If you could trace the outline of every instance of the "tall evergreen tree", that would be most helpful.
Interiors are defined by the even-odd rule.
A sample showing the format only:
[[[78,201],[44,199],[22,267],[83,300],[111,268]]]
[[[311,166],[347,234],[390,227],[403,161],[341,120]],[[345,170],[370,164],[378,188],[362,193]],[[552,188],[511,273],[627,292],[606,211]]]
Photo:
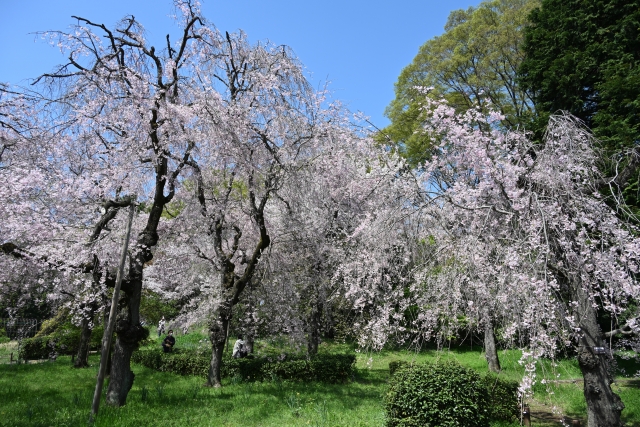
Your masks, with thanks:
[[[618,174],[616,182],[624,189],[627,203],[634,206],[639,206],[637,178],[640,126],[640,0],[542,0],[541,7],[533,10],[529,18],[531,24],[525,28],[524,59],[519,70],[520,82],[524,88],[531,91],[539,117],[539,123],[546,123],[548,116],[558,110],[565,110],[583,120],[603,142],[609,156],[622,164],[614,163],[608,173]]]

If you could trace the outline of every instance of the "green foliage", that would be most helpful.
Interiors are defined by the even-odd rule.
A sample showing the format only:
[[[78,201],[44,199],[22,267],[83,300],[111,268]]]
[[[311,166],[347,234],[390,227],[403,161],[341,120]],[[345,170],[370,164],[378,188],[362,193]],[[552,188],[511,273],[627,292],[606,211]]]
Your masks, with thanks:
[[[512,421],[518,419],[520,413],[518,397],[518,389],[519,385],[517,381],[505,379],[492,373],[487,373],[483,378],[483,382],[487,390],[488,398],[489,419],[493,421],[501,420],[506,421]]]
[[[308,360],[303,356],[291,356],[281,361],[278,357],[265,357],[236,359],[225,356],[221,368],[221,377],[226,378],[239,378],[250,381],[262,381],[275,379],[302,381],[321,381],[331,383],[347,382],[354,375],[355,355],[351,354],[320,354]],[[170,372],[181,375],[193,375],[206,377],[208,372],[211,357],[210,352],[183,350],[178,348],[170,353],[165,353],[159,348],[141,350],[134,352],[131,361],[153,369],[164,372]]]
[[[170,301],[164,300],[161,296],[154,292],[143,288],[140,306],[140,316],[150,325],[157,325],[160,319],[165,315],[165,319],[170,319],[175,317],[179,314],[180,308],[176,301]]]
[[[640,41],[640,0],[543,0],[540,8],[535,9],[530,16],[531,24],[525,30],[524,52],[526,56],[519,70],[522,85],[532,91],[537,110],[540,114],[540,123],[546,123],[546,116],[559,110],[565,110],[585,121],[598,137],[605,139],[608,147],[613,151],[637,145],[640,125],[640,51],[637,46]]]
[[[40,328],[36,334],[35,337],[45,336],[53,334],[56,330],[62,328],[64,324],[68,324],[70,320],[70,316],[68,310],[63,309],[58,311],[54,317],[45,320],[41,323]]]
[[[529,95],[516,81],[516,71],[523,58],[521,46],[523,39],[522,28],[526,25],[529,12],[539,4],[541,0],[493,0],[482,2],[478,7],[454,11],[449,15],[444,34],[429,40],[419,48],[419,52],[410,65],[403,69],[395,85],[395,98],[387,108],[385,113],[392,123],[375,138],[380,144],[391,145],[409,160],[412,166],[416,166],[429,157],[431,149],[436,142],[435,137],[422,132],[424,92],[417,88],[433,87],[429,97],[445,97],[459,112],[474,107],[497,109],[506,116],[502,125],[510,129],[528,123],[533,112],[533,104]]]
[[[135,351],[132,356],[131,361],[161,372],[170,372],[181,375],[193,375],[206,377],[210,360],[210,354],[208,357],[205,352],[189,351],[177,348],[170,353],[166,353],[161,349],[146,349]]]
[[[69,355],[76,354],[80,341],[81,329],[68,321],[62,322],[55,322],[55,328],[52,321],[41,330],[51,332],[47,335],[39,334],[32,338],[26,338],[21,341],[19,353],[19,358],[25,360],[33,360],[49,358],[52,354],[61,355]],[[96,349],[100,347],[104,329],[102,325],[95,327],[92,333],[89,345],[90,349]]]
[[[19,358],[23,360],[33,360],[50,358],[48,357],[54,353],[55,344],[46,336],[42,336],[22,340],[19,350]]]
[[[395,373],[397,371],[400,369],[406,368],[410,366],[410,363],[406,361],[402,360],[396,360],[389,362],[389,372],[392,377]]]
[[[183,201],[176,201],[174,200],[165,205],[161,216],[166,219],[172,219],[176,217],[184,210],[185,204]],[[138,212],[150,213],[152,205],[148,203],[143,201],[138,204]]]
[[[489,415],[487,390],[479,374],[454,362],[447,361],[430,364],[407,366],[396,371],[389,381],[389,388],[384,400],[388,427],[400,426],[483,427],[489,427]]]
[[[482,382],[487,392],[488,400],[488,418],[492,421],[512,421],[517,419],[519,415],[518,388],[519,385],[517,381],[506,379],[490,372],[482,377]],[[411,369],[413,364],[404,360],[394,360],[389,363],[389,372],[392,377],[397,371],[405,369]]]

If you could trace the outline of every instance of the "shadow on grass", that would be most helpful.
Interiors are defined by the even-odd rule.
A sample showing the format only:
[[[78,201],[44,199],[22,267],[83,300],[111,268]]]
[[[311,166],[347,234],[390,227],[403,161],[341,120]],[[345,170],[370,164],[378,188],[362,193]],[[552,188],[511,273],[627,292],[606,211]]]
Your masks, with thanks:
[[[640,357],[636,354],[615,354],[616,369],[617,367],[616,374],[625,377],[634,377],[635,375],[640,373]]]

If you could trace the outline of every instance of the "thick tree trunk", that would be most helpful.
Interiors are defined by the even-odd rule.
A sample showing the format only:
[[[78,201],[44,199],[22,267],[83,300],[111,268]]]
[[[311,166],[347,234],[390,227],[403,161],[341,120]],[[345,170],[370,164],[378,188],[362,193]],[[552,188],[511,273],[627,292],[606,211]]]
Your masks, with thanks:
[[[622,427],[621,416],[624,405],[618,395],[613,392],[610,385],[613,381],[611,369],[612,356],[606,350],[602,332],[597,322],[597,315],[591,301],[581,287],[577,291],[579,310],[576,314],[581,331],[578,343],[578,360],[584,381],[584,394],[587,407],[588,427]]]
[[[88,361],[89,347],[92,331],[91,323],[91,319],[83,318],[81,325],[81,333],[80,340],[74,363],[74,368],[81,368],[88,367]]]
[[[501,368],[497,351],[493,323],[492,319],[487,315],[485,321],[484,341],[485,351],[485,357],[488,363],[488,367],[490,371],[497,373],[501,371]]]
[[[105,372],[105,376],[110,376],[111,368],[111,361],[112,363],[114,344],[115,340],[112,339],[106,368]],[[110,309],[110,303],[106,303],[105,310],[103,316],[103,323],[105,326],[105,328],[108,324]]]
[[[134,375],[130,368],[130,361],[133,351],[138,348],[138,343],[148,337],[148,330],[140,326],[139,312],[142,283],[142,262],[136,272],[130,265],[131,276],[135,277],[123,289],[123,295],[120,302],[121,308],[116,320],[115,331],[117,335],[112,356],[110,378],[106,401],[112,406],[121,406],[125,404],[128,393],[133,385]]]
[[[117,337],[111,363],[111,372],[106,399],[107,404],[114,406],[124,406],[128,393],[131,389],[134,381],[135,375],[130,368],[130,360],[135,346],[120,339],[120,336]]]
[[[209,335],[212,346],[212,353],[206,386],[211,387],[221,387],[221,370],[224,347],[226,340],[229,321],[225,316],[220,316],[220,318],[213,320],[210,325]]]

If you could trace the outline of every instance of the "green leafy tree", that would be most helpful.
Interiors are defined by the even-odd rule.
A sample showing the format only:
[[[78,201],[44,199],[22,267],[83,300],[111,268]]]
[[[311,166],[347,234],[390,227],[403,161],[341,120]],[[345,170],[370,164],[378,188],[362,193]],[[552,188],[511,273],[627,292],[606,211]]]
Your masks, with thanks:
[[[140,315],[149,325],[157,325],[159,321],[163,316],[167,319],[174,319],[180,312],[180,301],[169,301],[163,298],[157,293],[147,289],[143,289],[141,298]]]
[[[546,123],[549,115],[559,110],[566,110],[583,120],[604,144],[610,158],[616,160],[608,172],[616,177],[615,183],[624,189],[625,199],[630,206],[640,207],[638,192],[638,181],[640,117],[640,0],[542,0],[541,6],[533,10],[529,18],[531,23],[524,31],[525,37],[523,48],[526,56],[519,70],[521,85],[532,93],[538,115],[538,123]]]
[[[528,93],[521,88],[517,81],[517,71],[524,57],[522,49],[523,35],[522,30],[526,23],[528,14],[539,4],[539,0],[494,0],[481,3],[478,7],[451,12],[443,34],[427,41],[420,49],[413,62],[402,71],[395,85],[396,97],[386,109],[386,115],[392,123],[377,136],[378,142],[395,146],[415,167],[428,157],[433,138],[423,132],[415,132],[421,128],[423,113],[422,106],[426,88],[432,88],[428,96],[445,97],[459,112],[474,107],[497,110],[505,116],[502,124],[507,128],[515,128],[529,122],[533,112],[533,103]]]

